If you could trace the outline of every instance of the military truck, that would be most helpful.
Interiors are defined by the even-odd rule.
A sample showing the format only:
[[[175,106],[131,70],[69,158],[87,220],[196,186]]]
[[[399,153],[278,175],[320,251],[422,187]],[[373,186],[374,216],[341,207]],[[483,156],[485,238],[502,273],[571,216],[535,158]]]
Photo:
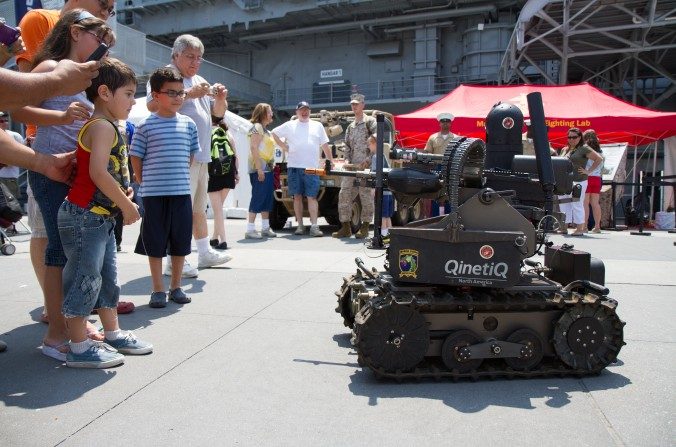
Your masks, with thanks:
[[[325,128],[334,160],[335,169],[351,169],[344,157],[344,144],[343,135],[347,127],[354,119],[354,113],[350,111],[322,111],[310,114],[310,119],[320,122]],[[293,197],[288,194],[287,163],[283,160],[277,163],[275,177],[274,206],[270,216],[270,224],[273,229],[278,230],[283,228],[288,218],[294,216]],[[324,217],[330,225],[340,225],[338,210],[338,195],[341,183],[341,178],[335,175],[321,176],[318,198],[319,217]],[[393,225],[400,226],[412,221],[419,220],[422,216],[422,208],[419,202],[411,207],[396,203],[393,219]],[[382,113],[385,118],[385,125],[384,142],[391,147],[395,141],[396,132],[393,118],[391,114],[374,110],[365,110],[364,115],[373,116],[377,113]],[[361,220],[361,204],[358,196],[352,204],[351,224],[353,233],[359,230]],[[304,198],[304,217],[309,217],[307,204]],[[280,149],[276,158],[281,159],[282,154]],[[322,152],[322,161],[324,156]]]

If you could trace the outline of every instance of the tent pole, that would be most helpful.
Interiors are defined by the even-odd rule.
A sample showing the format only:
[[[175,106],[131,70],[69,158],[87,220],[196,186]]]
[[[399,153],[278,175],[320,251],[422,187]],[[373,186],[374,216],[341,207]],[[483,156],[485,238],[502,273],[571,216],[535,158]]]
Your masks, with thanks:
[[[634,206],[635,189],[636,177],[637,155],[637,147],[638,146],[634,145],[633,161],[632,176],[632,188],[631,199],[631,203],[632,209]]]
[[[654,143],[653,161],[652,178],[653,182],[651,185],[650,215],[652,219],[654,209],[654,199],[655,189],[656,173],[657,145],[658,147],[657,141]]]

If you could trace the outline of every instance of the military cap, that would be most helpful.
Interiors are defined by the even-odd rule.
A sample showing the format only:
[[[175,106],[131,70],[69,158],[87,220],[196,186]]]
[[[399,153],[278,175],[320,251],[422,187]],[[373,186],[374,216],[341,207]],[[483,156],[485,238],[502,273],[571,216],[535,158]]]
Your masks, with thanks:
[[[351,95],[351,99],[350,104],[364,103],[365,99],[365,97],[363,94],[355,93]]]
[[[454,117],[453,114],[446,112],[444,112],[437,115],[437,120],[440,121],[446,120],[451,121],[455,118]]]

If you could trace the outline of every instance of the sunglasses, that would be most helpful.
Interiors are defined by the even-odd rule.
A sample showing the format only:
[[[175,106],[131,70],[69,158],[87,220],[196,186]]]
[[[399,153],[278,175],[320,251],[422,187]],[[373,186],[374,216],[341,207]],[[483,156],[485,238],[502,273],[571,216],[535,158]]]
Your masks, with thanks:
[[[581,137],[577,135],[571,136],[570,135],[567,137],[569,140],[576,139],[581,138]]]
[[[108,1],[106,0],[99,0],[99,3],[102,9],[102,11],[107,11],[109,15],[109,17],[112,17],[116,15],[116,13],[114,9],[114,6],[108,6]]]

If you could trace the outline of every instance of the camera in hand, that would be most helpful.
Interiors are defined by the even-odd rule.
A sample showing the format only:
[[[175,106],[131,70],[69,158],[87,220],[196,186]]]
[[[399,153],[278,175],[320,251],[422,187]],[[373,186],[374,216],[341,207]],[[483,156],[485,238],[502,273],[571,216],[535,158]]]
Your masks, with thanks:
[[[9,47],[19,38],[20,34],[19,30],[10,26],[5,24],[4,21],[0,21],[0,43],[1,43]]]
[[[97,61],[99,60],[106,55],[109,49],[109,48],[105,43],[101,43],[93,53],[88,57],[87,62],[93,61]]]

